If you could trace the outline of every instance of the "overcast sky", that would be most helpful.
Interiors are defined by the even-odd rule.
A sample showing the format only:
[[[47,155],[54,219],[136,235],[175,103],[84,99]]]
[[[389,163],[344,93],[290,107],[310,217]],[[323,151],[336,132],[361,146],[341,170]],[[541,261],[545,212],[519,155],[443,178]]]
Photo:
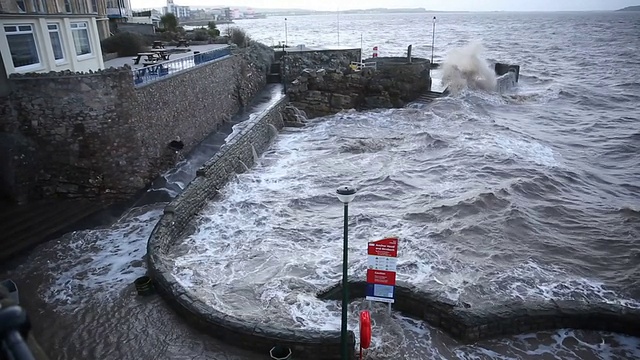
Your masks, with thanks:
[[[613,10],[632,5],[640,5],[640,0],[351,0],[347,1],[339,0],[325,0],[321,1],[299,0],[234,0],[226,2],[222,0],[173,0],[177,5],[202,6],[215,6],[219,5],[251,7],[258,8],[300,8],[318,10],[357,9],[381,7],[394,8],[404,8],[421,7],[426,9],[444,11],[548,11]],[[136,8],[151,7],[160,8],[166,4],[166,0],[132,0],[132,6]]]

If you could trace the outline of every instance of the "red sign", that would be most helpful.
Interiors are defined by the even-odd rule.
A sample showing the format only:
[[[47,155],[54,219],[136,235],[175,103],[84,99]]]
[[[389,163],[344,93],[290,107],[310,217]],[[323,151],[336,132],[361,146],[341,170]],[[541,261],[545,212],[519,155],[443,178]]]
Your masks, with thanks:
[[[384,239],[368,243],[368,255],[381,256],[393,257],[397,257],[398,247],[398,238],[386,238]]]
[[[396,278],[396,272],[390,271],[379,270],[371,269],[367,269],[367,283],[395,286]]]

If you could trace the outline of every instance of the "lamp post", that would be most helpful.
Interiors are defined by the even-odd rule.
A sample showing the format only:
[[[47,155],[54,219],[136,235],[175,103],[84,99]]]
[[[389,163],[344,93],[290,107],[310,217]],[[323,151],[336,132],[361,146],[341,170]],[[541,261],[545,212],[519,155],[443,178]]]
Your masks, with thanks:
[[[340,46],[340,13],[339,8],[338,6],[337,15],[337,34],[338,46]]]
[[[431,62],[430,67],[433,68],[434,47],[435,43],[435,32],[436,22],[436,18],[434,15],[433,19],[433,23],[432,38],[432,47]]]
[[[283,19],[285,20],[285,44],[288,48],[288,39],[287,22],[287,18]]]
[[[355,188],[348,186],[342,186],[337,189],[337,197],[344,205],[344,226],[343,249],[343,272],[342,283],[343,287],[341,331],[341,359],[345,360],[349,359],[348,355],[347,338],[347,321],[348,299],[349,299],[348,292],[348,213],[348,204],[355,198],[356,190]]]

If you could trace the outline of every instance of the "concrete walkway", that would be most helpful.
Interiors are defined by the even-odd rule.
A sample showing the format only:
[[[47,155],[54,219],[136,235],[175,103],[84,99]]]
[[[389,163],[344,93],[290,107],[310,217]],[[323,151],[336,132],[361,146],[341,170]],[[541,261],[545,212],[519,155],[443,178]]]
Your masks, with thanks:
[[[223,48],[229,45],[225,44],[209,44],[205,45],[194,45],[187,48],[181,47],[177,48],[172,46],[167,46],[165,49],[171,53],[169,60],[170,61],[193,55],[195,50],[201,53],[212,50]],[[105,68],[111,68],[109,67],[119,68],[128,65],[134,69],[144,68],[142,60],[138,65],[134,65],[133,58],[136,56],[127,56],[125,57],[120,57],[106,61],[105,62]],[[176,52],[181,51],[183,52]]]

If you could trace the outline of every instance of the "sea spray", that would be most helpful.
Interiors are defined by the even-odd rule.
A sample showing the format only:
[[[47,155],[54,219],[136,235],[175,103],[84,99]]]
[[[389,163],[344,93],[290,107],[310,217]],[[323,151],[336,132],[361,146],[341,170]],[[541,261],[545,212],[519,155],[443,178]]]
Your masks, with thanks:
[[[473,42],[463,47],[453,49],[446,56],[443,67],[443,74],[442,83],[448,88],[451,93],[456,94],[467,88],[491,91],[495,90],[497,83],[495,73],[489,66],[487,62],[480,57],[485,48],[479,43]]]

